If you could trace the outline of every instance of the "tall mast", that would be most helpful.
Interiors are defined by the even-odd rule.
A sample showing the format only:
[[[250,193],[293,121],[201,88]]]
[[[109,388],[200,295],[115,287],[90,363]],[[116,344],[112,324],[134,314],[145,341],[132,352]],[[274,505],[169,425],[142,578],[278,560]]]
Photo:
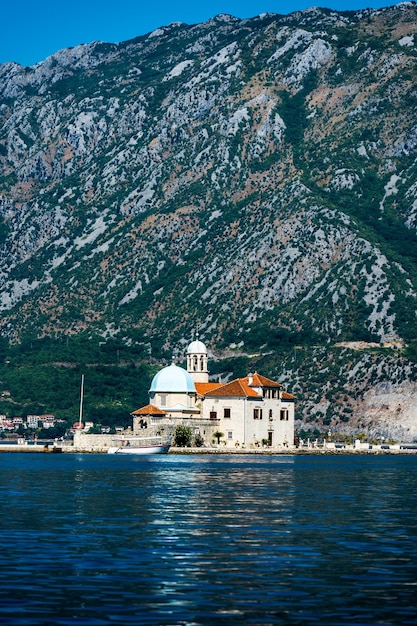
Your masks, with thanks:
[[[84,385],[84,374],[82,374],[81,379],[81,386],[80,399],[79,418],[79,426],[80,430],[82,427],[83,409],[83,405]]]

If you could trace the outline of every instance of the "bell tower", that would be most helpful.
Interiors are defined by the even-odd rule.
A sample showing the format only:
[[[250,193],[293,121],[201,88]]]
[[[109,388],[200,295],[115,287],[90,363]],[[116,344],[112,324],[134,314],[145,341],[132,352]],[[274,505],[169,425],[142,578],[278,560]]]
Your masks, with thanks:
[[[197,334],[197,338],[189,344],[187,351],[187,370],[194,382],[198,382],[205,383],[209,382],[208,361],[206,345],[198,339],[198,332]]]

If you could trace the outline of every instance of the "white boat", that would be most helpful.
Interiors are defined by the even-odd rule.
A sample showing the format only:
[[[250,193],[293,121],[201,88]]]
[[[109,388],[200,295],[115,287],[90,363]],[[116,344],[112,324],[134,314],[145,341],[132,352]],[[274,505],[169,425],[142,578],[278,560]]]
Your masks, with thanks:
[[[124,438],[120,437],[117,441],[119,442],[118,445],[110,447],[107,452],[110,454],[127,454],[136,455],[159,454],[167,454],[170,448],[170,443],[164,443],[157,437]]]

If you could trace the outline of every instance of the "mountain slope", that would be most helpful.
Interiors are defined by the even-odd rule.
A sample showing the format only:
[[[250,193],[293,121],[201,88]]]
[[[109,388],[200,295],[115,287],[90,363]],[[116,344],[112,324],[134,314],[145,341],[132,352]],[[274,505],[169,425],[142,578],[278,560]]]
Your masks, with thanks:
[[[387,9],[341,13],[317,8],[285,16],[267,14],[245,21],[223,14],[201,25],[172,24],[143,37],[116,45],[97,43],[61,51],[30,69],[10,63],[0,66],[0,210],[3,220],[0,235],[1,322],[3,335],[16,341],[26,332],[36,335],[73,334],[85,331],[131,340],[134,329],[162,355],[182,350],[196,324],[219,355],[230,349],[243,352],[273,351],[276,355],[271,366],[283,374],[282,355],[292,344],[329,346],[344,341],[413,343],[416,339],[417,245],[416,6],[410,2]],[[289,385],[300,373],[291,369]]]

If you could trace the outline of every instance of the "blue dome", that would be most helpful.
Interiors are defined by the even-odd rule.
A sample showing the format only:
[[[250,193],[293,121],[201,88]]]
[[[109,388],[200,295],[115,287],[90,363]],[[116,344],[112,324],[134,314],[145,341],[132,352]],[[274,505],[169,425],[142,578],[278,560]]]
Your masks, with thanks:
[[[188,372],[184,369],[173,364],[160,370],[154,377],[151,384],[150,393],[165,393],[169,392],[178,393],[195,393],[196,391],[193,380]]]

